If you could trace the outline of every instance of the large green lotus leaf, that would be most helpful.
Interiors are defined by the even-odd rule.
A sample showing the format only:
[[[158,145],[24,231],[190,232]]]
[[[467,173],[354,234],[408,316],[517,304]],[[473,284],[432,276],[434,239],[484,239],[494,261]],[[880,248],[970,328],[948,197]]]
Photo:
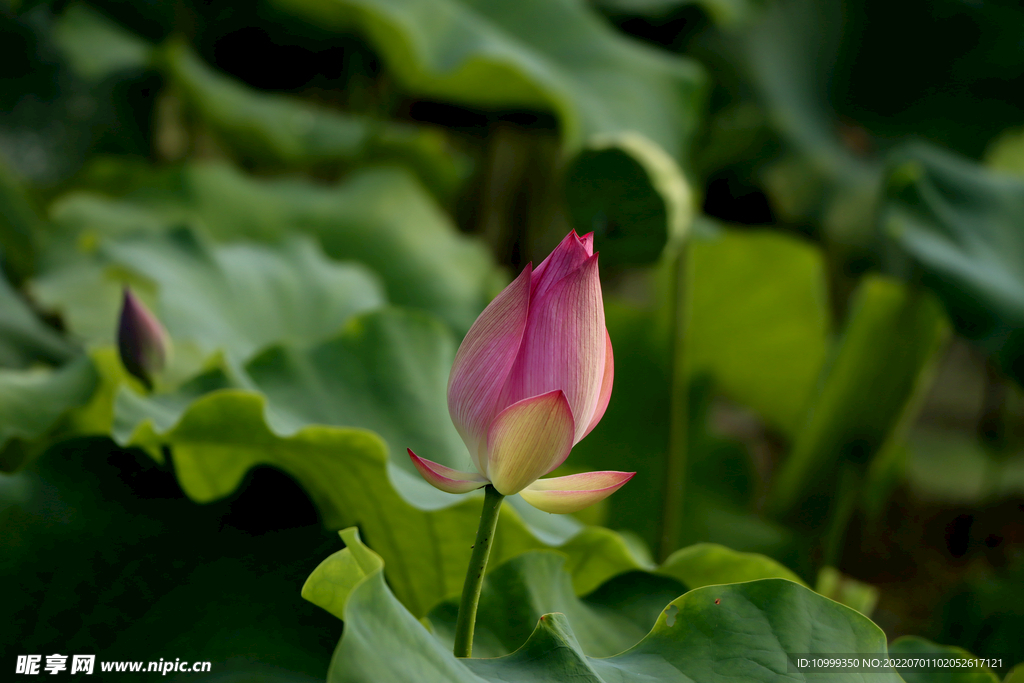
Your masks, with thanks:
[[[693,374],[710,373],[720,391],[738,403],[750,407],[786,435],[797,432],[825,360],[830,342],[830,319],[824,262],[821,252],[810,245],[776,232],[723,230],[691,241],[688,265],[689,307],[688,361]]]
[[[608,657],[623,651],[639,642],[649,631],[666,605],[685,591],[684,585],[670,578],[642,572],[631,572],[612,579],[586,598],[578,598],[573,588],[571,576],[564,570],[565,558],[560,553],[535,551],[522,554],[497,566],[486,575],[480,602],[473,651],[475,657],[497,657],[509,654],[525,643],[541,617],[551,612],[561,612],[575,625],[575,634],[582,649],[590,656]],[[453,647],[459,600],[451,599],[434,608],[428,616],[433,635],[450,651]]]
[[[845,35],[844,4],[839,0],[781,0],[743,4],[759,6],[739,21],[718,31],[704,31],[697,40],[697,54],[718,65],[724,81],[735,80],[729,95],[741,98],[752,92],[763,115],[756,116],[755,131],[763,122],[771,126],[772,139],[783,141],[782,154],[773,159],[758,151],[765,146],[765,139],[740,134],[749,143],[740,158],[742,164],[753,164],[770,198],[775,215],[797,224],[812,222],[822,226],[831,243],[843,253],[850,248],[859,256],[870,249],[880,167],[879,163],[854,153],[838,134],[845,126],[837,120],[828,99],[829,85]],[[711,139],[717,144],[736,145],[736,133]],[[704,156],[726,158],[725,150],[708,150]],[[754,105],[744,100],[745,108]]]
[[[906,683],[999,683],[999,679],[987,666],[951,667],[926,670],[919,668],[896,668]],[[939,658],[945,660],[975,660],[974,656],[959,647],[940,645],[919,637],[906,636],[894,640],[888,649],[891,656],[898,658]]]
[[[565,180],[565,194],[571,218],[580,233],[594,232],[602,255],[602,264],[614,266],[650,264],[657,261],[661,254],[674,252],[682,242],[692,220],[693,202],[690,189],[671,157],[663,150],[639,135],[628,133],[614,137],[598,138],[576,156],[567,168]]]
[[[21,467],[38,449],[35,443],[60,424],[61,420],[69,416],[69,412],[86,404],[91,398],[99,380],[97,373],[89,358],[81,356],[57,369],[38,367],[27,369],[0,369],[0,471],[12,471]]]
[[[183,42],[170,43],[163,52],[161,63],[184,99],[224,142],[244,157],[292,167],[322,166],[332,164],[350,165],[389,159],[406,163],[417,172],[422,181],[443,198],[450,198],[458,189],[466,174],[466,161],[449,148],[440,130],[343,113],[287,96],[260,93],[210,69]]]
[[[292,238],[277,246],[241,243],[212,245],[188,229],[177,229],[165,234],[146,233],[102,242],[94,254],[83,254],[83,263],[55,268],[35,279],[32,286],[42,302],[62,314],[70,330],[93,345],[114,341],[123,283],[141,282],[156,287],[154,312],[174,339],[196,346],[202,356],[221,349],[236,360],[244,360],[271,343],[283,341],[299,344],[313,344],[333,334],[352,314],[384,304],[382,288],[372,273],[359,264],[338,264],[326,258],[309,238]]]
[[[148,67],[152,54],[153,46],[83,3],[75,2],[68,6],[54,24],[52,36],[55,43],[64,55],[72,69],[82,78],[89,81],[100,81],[118,72],[137,71]]]
[[[101,674],[100,661],[171,659],[212,661],[212,671],[226,680],[307,683],[323,678],[341,629],[336,620],[301,599],[297,589],[319,559],[336,547],[336,537],[322,528],[310,503],[286,476],[267,471],[256,473],[233,499],[200,507],[183,496],[171,473],[137,451],[120,450],[107,438],[69,440],[51,449],[15,476],[0,475],[0,575],[6,588],[0,611],[4,636],[0,641],[0,657],[12,664],[19,653],[97,654],[94,680],[132,679],[132,675]]]
[[[552,580],[558,559],[533,552],[491,572],[478,620],[484,646],[529,633],[527,641],[512,654],[495,658],[455,659],[445,641],[446,628],[433,635],[394,598],[383,579],[383,560],[363,545],[354,529],[342,533],[348,547],[327,559],[308,579],[302,595],[344,618],[346,628],[333,658],[328,681],[418,680],[426,683],[460,681],[600,681],[645,680],[699,682],[719,680],[774,681],[787,677],[788,653],[885,652],[885,634],[866,618],[791,581],[772,579],[697,588],[656,609],[650,603],[671,594],[672,582],[648,582],[646,593],[630,581],[612,582],[580,602],[567,594],[567,580]],[[587,655],[584,642],[612,651],[643,633],[639,625],[656,619],[652,629],[638,642],[616,656],[600,659]],[[550,606],[566,608],[567,612],[542,613],[531,634],[520,626],[527,614]],[[501,594],[506,588],[520,598],[513,606]],[[881,674],[877,680],[897,683],[901,680],[894,674]],[[820,673],[806,677],[811,680],[842,680]],[[507,624],[507,607],[522,611]],[[572,627],[573,617],[584,621]]]
[[[703,103],[704,75],[695,63],[646,47],[618,33],[584,3],[577,0],[387,0],[276,0],[277,4],[324,27],[363,33],[383,56],[391,72],[411,93],[479,108],[512,108],[553,111],[557,115],[564,148],[569,156],[586,147],[599,153],[577,157],[568,176],[570,211],[579,229],[596,231],[604,256],[616,262],[655,261],[666,243],[680,238],[691,205],[679,164],[685,160]],[[631,205],[625,209],[606,200],[625,196]],[[624,184],[616,189],[614,181],[620,172]]]
[[[1020,177],[1024,176],[1024,128],[1015,128],[1004,131],[988,145],[985,154],[984,161],[986,166],[995,171]]]
[[[251,468],[269,464],[291,475],[315,502],[326,525],[332,529],[358,523],[372,543],[389,560],[389,581],[405,604],[420,616],[440,600],[459,591],[480,512],[480,494],[455,496],[434,490],[416,474],[404,452],[406,447],[440,462],[465,469],[471,467],[468,454],[447,416],[444,387],[457,343],[443,324],[421,313],[384,309],[354,317],[339,336],[311,349],[272,346],[236,371],[215,368],[171,393],[142,396],[121,384],[114,394],[113,434],[121,443],[143,446],[159,459],[162,446],[169,446],[182,490],[199,503],[230,496]],[[549,515],[510,502],[502,514],[494,556],[501,559],[529,549],[558,545],[566,554],[579,591],[591,590],[610,576],[640,567],[622,538],[609,530],[582,526],[568,517]],[[113,376],[123,372],[108,353],[100,371]]]
[[[735,583],[767,578],[783,578],[804,585],[803,581],[795,574],[774,560],[759,554],[739,552],[714,543],[698,543],[676,551],[657,569],[657,573],[677,579],[690,589],[716,584]]]
[[[293,179],[266,180],[252,178],[225,164],[198,164],[181,167],[157,182],[158,187],[138,190],[123,202],[85,194],[66,195],[52,210],[56,222],[69,232],[105,234],[143,229],[158,230],[183,222],[197,223],[219,240],[243,238],[276,241],[295,230],[317,237],[327,254],[334,259],[358,261],[372,268],[383,280],[390,302],[431,311],[464,334],[495,290],[499,276],[483,244],[462,235],[410,173],[398,167],[369,168],[355,172],[338,186],[324,186]]]
[[[501,564],[485,577],[474,647],[475,657],[494,657],[509,654],[525,642],[541,617],[551,612],[562,612],[575,626],[575,635],[583,650],[590,656],[612,656],[636,644],[650,631],[665,605],[686,590],[712,585],[770,578],[785,578],[802,583],[794,574],[769,558],[751,553],[740,553],[718,545],[705,543],[688,547],[676,552],[653,573],[634,571],[614,577],[584,598],[576,597],[569,574],[564,571],[565,556],[554,553],[526,553]],[[435,607],[428,618],[433,632],[449,649],[453,646],[458,603],[453,599]]]
[[[0,368],[21,368],[36,362],[57,363],[68,360],[73,355],[74,347],[52,328],[42,322],[29,306],[10,285],[0,269]]]
[[[893,154],[888,179],[884,210],[879,225],[884,235],[920,272],[922,280],[940,296],[958,332],[982,345],[1016,380],[1024,382],[1024,228],[1024,181],[1009,175],[996,173],[923,143],[905,146]]]
[[[797,507],[803,524],[817,529],[834,515],[837,481],[863,476],[869,467],[878,469],[884,464],[876,455],[886,452],[885,444],[902,436],[916,412],[920,398],[929,385],[935,363],[948,336],[948,322],[938,301],[928,291],[912,289],[893,279],[873,275],[864,280],[854,298],[843,335],[826,370],[809,413],[773,483],[770,506],[779,515],[796,514]]]
[[[1024,664],[1017,664],[1007,675],[1003,682],[1004,683],[1021,683],[1024,679]]]
[[[278,4],[325,27],[363,32],[383,55],[392,73],[414,93],[477,107],[547,109],[557,113],[567,148],[575,149],[595,135],[633,131],[646,136],[675,158],[683,158],[688,139],[694,131],[703,75],[696,63],[658,52],[617,33],[583,3],[566,0],[524,2],[457,0],[388,0],[380,3],[363,0],[276,0]]]
[[[593,4],[607,12],[629,16],[642,16],[656,21],[663,20],[684,7],[698,5],[720,26],[734,26],[750,19],[761,5],[760,0],[593,0]]]

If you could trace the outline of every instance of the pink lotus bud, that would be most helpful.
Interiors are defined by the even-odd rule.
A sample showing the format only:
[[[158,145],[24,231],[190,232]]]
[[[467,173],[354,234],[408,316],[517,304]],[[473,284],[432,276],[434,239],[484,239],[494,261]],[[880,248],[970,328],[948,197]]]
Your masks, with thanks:
[[[152,378],[165,367],[170,346],[170,340],[165,330],[156,318],[129,289],[125,286],[118,331],[118,347],[122,363],[128,372],[141,380],[147,388],[152,388]]]
[[[613,493],[635,473],[597,472],[540,480],[564,462],[572,447],[595,427],[607,408],[613,383],[613,354],[605,324],[602,295],[592,233],[579,238],[574,231],[534,271],[530,265],[489,304],[472,326],[457,352],[448,383],[448,406],[453,422],[469,450],[477,473],[459,472],[409,453],[416,467],[428,482],[446,492],[463,493],[491,483],[504,496],[519,493],[537,509],[561,513],[577,511]]]

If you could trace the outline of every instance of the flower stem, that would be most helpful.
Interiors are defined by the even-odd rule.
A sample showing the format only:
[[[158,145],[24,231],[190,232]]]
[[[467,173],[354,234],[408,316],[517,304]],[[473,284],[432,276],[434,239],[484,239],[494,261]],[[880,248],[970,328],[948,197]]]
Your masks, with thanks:
[[[680,545],[684,515],[687,466],[689,407],[689,368],[686,360],[687,348],[687,274],[686,269],[688,248],[684,242],[677,255],[673,273],[672,322],[670,349],[672,364],[670,380],[670,391],[668,448],[664,478],[664,489],[659,557],[662,562]]]
[[[503,496],[491,485],[486,485],[485,490],[485,497],[478,530],[467,572],[460,604],[455,634],[454,653],[456,657],[471,657],[477,609],[482,587],[482,581],[488,560]]]

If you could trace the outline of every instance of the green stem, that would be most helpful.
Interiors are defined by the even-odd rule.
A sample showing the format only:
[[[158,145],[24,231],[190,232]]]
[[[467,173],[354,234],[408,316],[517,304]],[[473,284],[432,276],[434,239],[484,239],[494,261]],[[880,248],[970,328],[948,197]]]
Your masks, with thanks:
[[[472,647],[476,616],[482,586],[482,582],[488,560],[503,496],[492,485],[486,485],[485,490],[485,497],[478,530],[467,572],[460,604],[455,634],[454,653],[456,657],[471,657]]]
[[[662,562],[680,545],[684,512],[687,469],[689,412],[689,369],[686,360],[687,318],[687,276],[686,272],[687,248],[685,243],[679,250],[674,270],[672,323],[670,345],[672,364],[670,383],[669,430],[668,449],[664,479],[664,489],[659,556]]]

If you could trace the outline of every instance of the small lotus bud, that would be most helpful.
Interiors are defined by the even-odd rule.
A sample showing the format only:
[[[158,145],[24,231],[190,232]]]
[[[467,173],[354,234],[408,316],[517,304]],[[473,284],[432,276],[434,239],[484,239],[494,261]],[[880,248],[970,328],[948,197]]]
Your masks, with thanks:
[[[153,377],[164,369],[170,349],[170,340],[165,330],[157,319],[127,287],[125,287],[118,331],[118,347],[122,363],[128,372],[139,379],[148,388],[152,388]]]

